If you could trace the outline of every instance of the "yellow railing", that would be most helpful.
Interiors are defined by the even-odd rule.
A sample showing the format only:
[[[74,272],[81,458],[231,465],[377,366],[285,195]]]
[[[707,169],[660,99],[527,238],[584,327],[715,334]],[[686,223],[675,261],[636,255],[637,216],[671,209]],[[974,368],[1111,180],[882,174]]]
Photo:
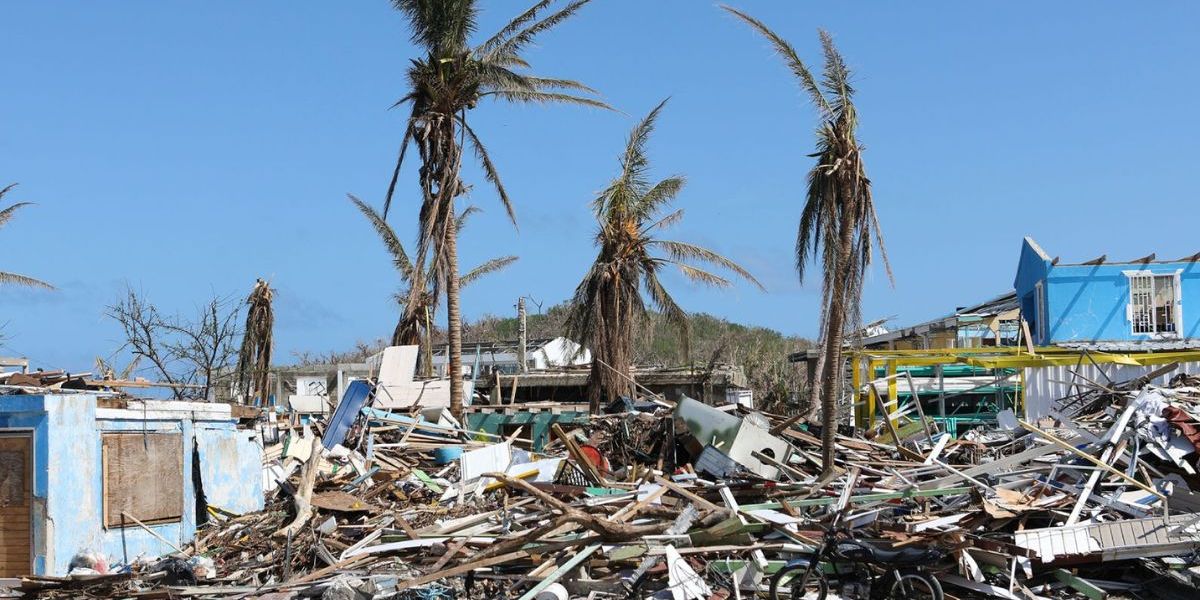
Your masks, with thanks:
[[[866,394],[868,383],[876,379],[874,374],[881,366],[885,371],[889,403],[897,397],[899,379],[896,375],[899,367],[966,365],[991,369],[1019,369],[1019,388],[1015,396],[1016,410],[1021,411],[1025,386],[1025,369],[1054,366],[1071,366],[1091,363],[1142,366],[1160,365],[1175,362],[1200,362],[1200,350],[1138,353],[1113,353],[1079,350],[1056,347],[1034,347],[1032,353],[1025,347],[984,347],[913,350],[857,350],[846,352],[852,368],[853,404],[856,410],[856,426],[869,427],[874,425],[878,408],[875,394]]]

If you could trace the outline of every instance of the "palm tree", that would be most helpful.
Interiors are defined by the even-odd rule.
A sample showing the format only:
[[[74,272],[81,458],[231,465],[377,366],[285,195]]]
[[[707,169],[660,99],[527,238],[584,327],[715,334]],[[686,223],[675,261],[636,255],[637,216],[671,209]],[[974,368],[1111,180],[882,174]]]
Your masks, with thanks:
[[[394,296],[401,308],[401,313],[391,340],[391,345],[422,345],[422,376],[432,377],[432,322],[435,315],[439,292],[447,283],[438,276],[446,270],[436,268],[430,263],[423,269],[415,269],[404,247],[393,229],[376,210],[355,196],[348,195],[349,199],[368,220],[379,235],[405,288]],[[459,278],[460,286],[467,286],[488,274],[503,269],[517,260],[517,256],[504,256],[491,259],[469,271]],[[456,228],[460,231],[469,217],[479,209],[468,206],[457,218]]]
[[[411,107],[394,172],[384,201],[383,216],[388,214],[406,150],[411,143],[417,149],[421,164],[418,175],[421,197],[417,251],[419,265],[431,253],[445,290],[448,323],[451,411],[458,419],[462,417],[461,329],[455,200],[467,190],[460,177],[464,143],[473,149],[487,180],[492,184],[515,226],[515,213],[495,165],[478,135],[468,124],[468,113],[485,98],[524,103],[566,103],[608,108],[603,102],[580,94],[595,94],[594,90],[575,81],[534,76],[523,71],[530,66],[520,52],[540,34],[574,15],[588,0],[571,0],[555,12],[543,15],[557,0],[540,0],[481,43],[472,47],[468,40],[475,31],[479,0],[393,0],[393,6],[407,17],[413,43],[420,47],[425,56],[412,60],[407,73],[410,90],[395,105],[407,104]]]
[[[268,394],[269,375],[273,348],[273,328],[274,324],[273,299],[274,291],[266,280],[258,278],[246,301],[248,308],[236,370],[238,389],[249,402],[258,397],[265,407]]]
[[[649,165],[644,146],[666,101],[654,108],[632,131],[620,161],[621,172],[591,203],[599,225],[596,237],[598,256],[574,293],[567,319],[568,336],[591,350],[593,358],[588,387],[590,410],[598,413],[602,396],[608,401],[631,392],[634,331],[647,315],[647,305],[642,294],[681,333],[686,351],[689,329],[687,315],[665,288],[658,277],[663,267],[676,266],[689,280],[717,287],[728,287],[732,283],[728,279],[697,267],[693,263],[706,263],[729,271],[763,288],[752,275],[734,262],[709,250],[689,243],[660,239],[655,235],[681,220],[683,209],[665,212],[686,183],[682,176],[674,176],[652,183],[648,178]]]
[[[55,289],[52,285],[43,281],[29,277],[4,271],[0,271],[0,284],[14,284],[29,287],[34,287],[48,289]],[[0,211],[0,227],[2,227],[12,219],[16,211],[31,203],[25,202],[21,202],[12,205]],[[14,183],[0,189],[0,200],[18,184]]]
[[[846,330],[861,322],[861,295],[864,278],[873,256],[872,245],[877,242],[890,281],[892,277],[862,156],[863,148],[857,136],[858,117],[853,101],[854,90],[850,83],[850,72],[828,32],[818,31],[825,60],[819,84],[800,58],[793,46],[758,20],[738,10],[725,6],[727,10],[766,38],[784,61],[817,108],[820,118],[817,132],[816,163],[809,172],[806,199],[801,215],[795,248],[796,270],[803,283],[809,262],[818,263],[823,271],[823,299],[821,317],[821,341],[824,345],[819,384],[819,402],[822,413],[822,452],[823,478],[834,475],[837,404],[842,376],[842,352]],[[794,417],[775,429],[788,426],[800,417]]]

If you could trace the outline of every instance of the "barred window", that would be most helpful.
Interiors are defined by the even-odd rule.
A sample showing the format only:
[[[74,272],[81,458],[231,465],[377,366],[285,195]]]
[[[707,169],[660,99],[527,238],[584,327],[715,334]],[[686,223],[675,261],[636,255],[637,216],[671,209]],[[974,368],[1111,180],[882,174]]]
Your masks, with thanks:
[[[1177,314],[1178,294],[1176,276],[1172,274],[1163,275],[1146,273],[1128,274],[1130,289],[1129,314],[1133,334],[1173,334],[1177,332]]]

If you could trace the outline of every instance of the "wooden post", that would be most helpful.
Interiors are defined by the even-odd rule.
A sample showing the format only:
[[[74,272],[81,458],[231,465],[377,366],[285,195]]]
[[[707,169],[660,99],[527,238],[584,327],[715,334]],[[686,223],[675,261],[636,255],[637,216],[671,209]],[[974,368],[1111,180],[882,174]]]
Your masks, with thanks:
[[[861,398],[861,384],[862,378],[861,374],[863,358],[858,353],[852,353],[850,360],[852,367],[852,398],[851,409],[855,414],[854,423],[861,428],[867,428],[871,425],[864,419],[864,415],[859,412],[858,404]]]
[[[528,373],[527,355],[527,317],[524,297],[520,297],[517,304],[518,320],[518,346],[517,350],[518,370],[519,373]]]
[[[898,388],[896,375],[897,371],[897,359],[894,357],[887,361],[886,370],[886,375],[888,379],[887,385],[888,397],[885,406],[885,418],[892,422],[893,428],[896,422],[891,419],[891,412],[899,409]],[[897,436],[897,444],[899,444],[899,439]]]

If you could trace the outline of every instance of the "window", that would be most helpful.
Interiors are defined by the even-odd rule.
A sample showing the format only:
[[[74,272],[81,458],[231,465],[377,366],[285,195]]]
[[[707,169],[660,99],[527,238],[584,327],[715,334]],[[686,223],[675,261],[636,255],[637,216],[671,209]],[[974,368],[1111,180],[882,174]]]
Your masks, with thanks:
[[[106,527],[137,526],[126,514],[144,523],[158,523],[180,521],[183,511],[183,458],[182,435],[178,433],[111,433],[102,435],[103,493],[104,522]]]
[[[1128,310],[1128,316],[1133,334],[1147,335],[1158,334],[1173,336],[1177,333],[1177,325],[1179,314],[1179,291],[1177,274],[1155,274],[1148,272],[1127,272],[1130,292]]]
[[[1020,328],[1019,320],[1015,319],[1004,319],[999,321],[997,331],[998,345],[1005,346],[1016,346],[1018,341]]]
[[[1046,303],[1043,283],[1039,282],[1035,284],[1035,315],[1035,334],[1037,337],[1037,343],[1044,346],[1047,342],[1046,323]]]

